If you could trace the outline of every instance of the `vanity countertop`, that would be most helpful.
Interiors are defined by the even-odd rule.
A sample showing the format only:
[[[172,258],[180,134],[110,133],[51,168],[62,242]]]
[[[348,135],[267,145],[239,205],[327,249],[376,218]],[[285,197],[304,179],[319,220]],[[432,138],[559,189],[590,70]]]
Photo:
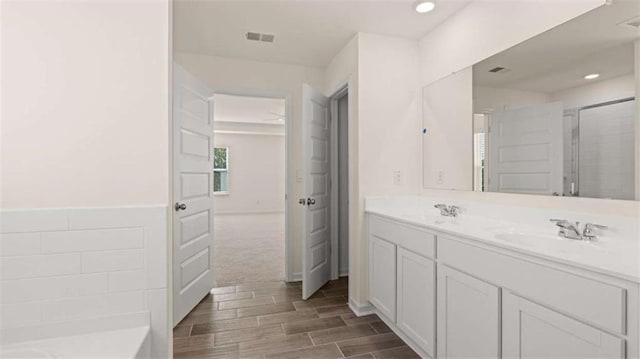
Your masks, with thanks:
[[[555,217],[541,218],[552,214],[547,211],[540,213],[527,209],[521,209],[525,216],[530,215],[530,221],[519,220],[508,216],[496,216],[497,211],[509,209],[483,208],[485,215],[481,215],[480,211],[465,210],[465,206],[472,207],[469,203],[460,204],[450,203],[462,206],[462,212],[457,218],[442,216],[429,200],[417,206],[414,200],[407,205],[402,205],[397,202],[390,203],[383,198],[366,199],[365,212],[408,224],[422,227],[442,233],[477,241],[563,264],[570,265],[631,281],[640,284],[640,240],[637,235],[639,223],[630,219],[618,220],[610,230],[601,232],[596,241],[591,242],[562,238],[557,235],[557,227],[548,220]],[[617,221],[609,218],[608,223]]]

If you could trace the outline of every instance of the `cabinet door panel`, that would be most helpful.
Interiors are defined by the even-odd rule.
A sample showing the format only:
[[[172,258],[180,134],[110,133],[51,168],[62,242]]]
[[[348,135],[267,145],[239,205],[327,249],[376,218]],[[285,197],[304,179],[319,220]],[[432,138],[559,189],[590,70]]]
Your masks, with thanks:
[[[624,340],[594,328],[508,292],[505,292],[503,298],[503,358],[534,358],[539,359],[550,358],[624,358]]]
[[[369,287],[369,300],[382,314],[395,323],[396,315],[396,245],[371,235],[369,266],[370,270]]]
[[[499,288],[442,265],[438,265],[437,272],[438,319],[437,354],[438,358],[498,358],[500,354],[499,341],[500,333],[499,312],[500,308],[499,297]]]
[[[435,335],[435,263],[431,260],[402,248],[398,248],[398,265],[397,288],[398,292],[397,305],[397,326],[401,330],[428,354],[433,357],[435,345],[434,341]]]

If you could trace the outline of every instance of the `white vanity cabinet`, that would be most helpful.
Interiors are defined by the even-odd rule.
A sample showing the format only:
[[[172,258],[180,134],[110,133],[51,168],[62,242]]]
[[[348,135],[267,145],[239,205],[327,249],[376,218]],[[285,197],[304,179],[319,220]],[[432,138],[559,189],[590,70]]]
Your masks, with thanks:
[[[500,351],[500,288],[443,265],[438,267],[437,298],[438,296],[437,324],[438,358],[498,358]]]
[[[435,296],[436,266],[434,261],[403,248],[397,248],[397,319],[396,324],[398,328],[424,350],[428,353],[434,353],[435,345],[434,341],[435,335],[435,306],[436,300]]]
[[[444,233],[427,225],[423,227],[369,213],[369,234],[370,302],[391,328],[417,352],[425,358],[529,358],[533,359],[582,358],[640,359],[640,307],[638,283],[549,260],[466,236]]]
[[[590,326],[509,292],[504,292],[503,297],[503,328],[503,358],[624,358],[625,343],[622,339]]]
[[[396,245],[378,237],[372,237],[370,243],[370,274],[369,301],[386,317],[393,322],[395,322],[396,316]]]
[[[410,341],[415,350],[425,356],[433,357],[435,353],[435,341],[436,323],[435,316],[436,290],[435,237],[432,233],[416,227],[391,221],[383,218],[372,216],[369,220],[369,301],[388,324],[404,339]]]

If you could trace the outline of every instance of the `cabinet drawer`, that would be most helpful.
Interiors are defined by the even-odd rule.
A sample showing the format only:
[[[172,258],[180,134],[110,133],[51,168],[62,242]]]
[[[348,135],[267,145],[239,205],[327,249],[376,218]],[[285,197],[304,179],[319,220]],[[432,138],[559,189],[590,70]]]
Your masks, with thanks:
[[[369,226],[369,231],[370,235],[387,240],[399,246],[429,258],[435,258],[435,246],[436,236],[428,231],[406,224],[396,222],[372,215],[370,215]]]
[[[535,263],[526,260],[465,243],[461,241],[440,236],[438,246],[438,261],[498,285],[509,289],[517,294],[559,311],[566,313],[575,318],[619,334],[626,334],[626,290],[612,285]]]

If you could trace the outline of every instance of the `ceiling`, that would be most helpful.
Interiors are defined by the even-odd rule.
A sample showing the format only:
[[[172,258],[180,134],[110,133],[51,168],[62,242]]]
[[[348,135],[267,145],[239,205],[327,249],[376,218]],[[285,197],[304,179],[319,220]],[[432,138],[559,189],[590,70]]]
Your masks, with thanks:
[[[609,79],[634,72],[633,40],[640,39],[640,29],[628,26],[617,25],[640,14],[640,2],[636,0],[619,0],[608,6],[603,6],[483,61],[473,66],[474,85],[550,93],[587,84],[583,76],[593,73],[600,73],[600,78],[587,82],[592,83]],[[489,70],[497,66],[504,67],[510,70],[503,73],[490,73]]]
[[[223,122],[246,123],[265,125],[284,125],[285,103],[285,99],[278,99],[254,97],[238,96],[216,94],[214,97],[214,122]]]
[[[413,10],[414,0],[268,0],[254,1],[232,0],[175,0],[173,15],[173,33],[174,51],[261,61],[319,67],[325,67],[335,55],[358,32],[363,32],[419,39],[472,0],[439,0],[434,11],[422,15]],[[276,35],[274,43],[268,43],[245,40],[246,32],[256,32]]]

